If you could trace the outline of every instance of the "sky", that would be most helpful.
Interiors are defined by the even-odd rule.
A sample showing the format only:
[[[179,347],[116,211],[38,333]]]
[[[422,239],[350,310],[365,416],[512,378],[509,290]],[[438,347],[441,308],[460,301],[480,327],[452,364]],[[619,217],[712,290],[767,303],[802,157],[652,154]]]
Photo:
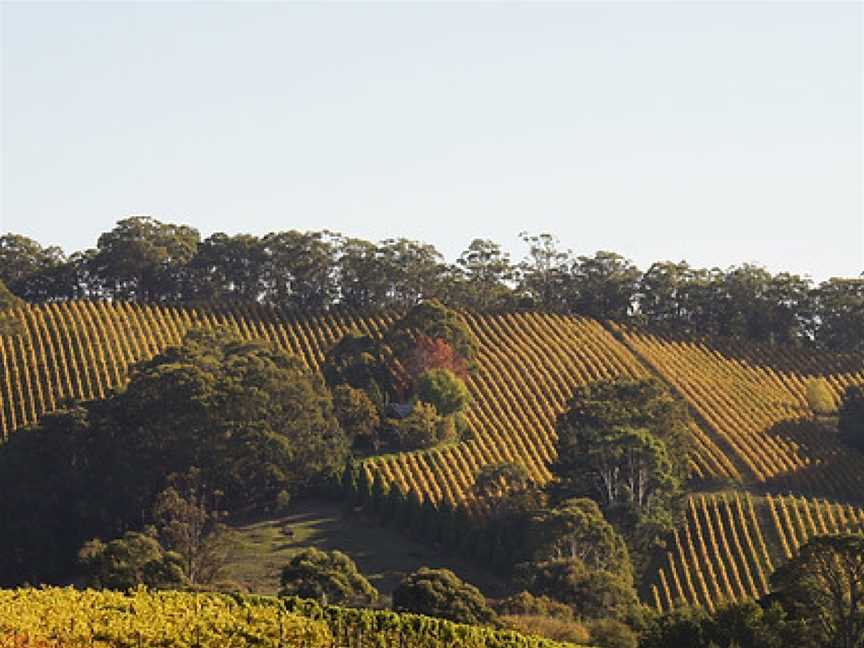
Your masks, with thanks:
[[[372,240],[401,236],[432,243],[451,261],[475,238],[492,239],[521,259],[519,232],[550,232],[578,255],[613,249],[646,268],[654,261],[686,259],[700,268],[752,262],[821,279],[864,272],[864,10],[859,2],[341,3],[187,2],[1,3],[0,17],[0,232],[16,232],[70,251],[88,248],[119,219],[138,214],[195,226],[205,236],[218,231],[231,233],[329,229]]]

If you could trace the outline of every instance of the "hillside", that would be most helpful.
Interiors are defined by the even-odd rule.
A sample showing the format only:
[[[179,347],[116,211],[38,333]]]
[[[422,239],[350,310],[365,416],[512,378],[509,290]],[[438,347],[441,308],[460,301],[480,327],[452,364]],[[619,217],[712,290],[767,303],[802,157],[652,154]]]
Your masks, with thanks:
[[[696,449],[690,464],[693,478],[733,485],[753,495],[693,497],[687,526],[678,532],[646,598],[657,607],[668,608],[680,599],[710,607],[720,600],[750,596],[764,591],[764,579],[792,545],[816,529],[857,528],[864,496],[864,458],[839,445],[832,424],[816,419],[806,403],[805,390],[809,378],[825,377],[836,401],[847,384],[864,382],[864,356],[792,350],[785,347],[669,338],[585,318],[533,313],[483,315],[461,314],[478,341],[477,370],[468,382],[473,401],[466,413],[472,439],[432,450],[373,457],[364,462],[368,471],[434,502],[463,500],[468,494],[476,474],[486,464],[506,461],[523,464],[537,481],[546,482],[554,455],[555,421],[576,386],[606,377],[657,375],[685,399],[694,415],[692,430]],[[263,338],[303,358],[308,366],[317,371],[327,348],[352,328],[377,337],[397,317],[394,312],[362,317],[340,312],[298,319],[267,308],[199,309],[83,301],[25,307],[17,312],[26,334],[0,340],[0,430],[4,438],[70,399],[98,399],[126,380],[130,364],[150,357],[180,340],[193,326],[228,327],[244,338]],[[777,499],[792,492],[798,499]]]

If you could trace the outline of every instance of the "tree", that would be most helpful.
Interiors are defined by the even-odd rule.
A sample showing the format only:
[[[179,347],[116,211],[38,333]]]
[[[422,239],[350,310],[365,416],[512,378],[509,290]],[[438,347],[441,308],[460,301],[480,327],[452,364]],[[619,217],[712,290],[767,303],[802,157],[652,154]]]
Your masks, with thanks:
[[[429,369],[420,376],[415,389],[416,398],[421,401],[432,404],[442,416],[449,416],[463,410],[470,401],[470,394],[463,381],[447,368]]]
[[[228,561],[230,555],[231,533],[221,520],[224,515],[209,501],[216,498],[212,495],[208,496],[207,490],[201,483],[200,469],[194,468],[182,477],[175,476],[171,485],[156,497],[153,514],[161,544],[181,557],[185,578],[192,585],[212,583],[218,577]]]
[[[549,232],[530,236],[527,232],[521,232],[520,237],[529,247],[528,257],[519,264],[520,279],[519,288],[521,296],[528,296],[535,307],[546,311],[561,312],[566,310],[566,286],[569,273],[570,251],[562,251],[558,249],[559,240]]]
[[[587,497],[597,501],[606,516],[626,537],[638,574],[646,566],[651,550],[673,528],[681,510],[681,484],[685,476],[689,444],[688,413],[684,403],[672,396],[664,386],[654,379],[636,380],[620,379],[612,381],[600,381],[577,389],[568,409],[558,418],[558,456],[551,469],[556,478],[551,489],[558,501],[574,497]]]
[[[401,309],[410,309],[424,299],[434,298],[438,292],[441,275],[445,266],[441,254],[431,245],[402,238],[385,240],[380,243],[376,253],[380,268],[383,272],[380,278],[385,281],[385,300],[374,305],[379,308],[384,305]]]
[[[101,235],[97,243],[98,252],[92,259],[94,272],[110,296],[116,299],[135,299],[143,301],[176,300],[180,295],[180,284],[179,275],[195,254],[200,239],[198,231],[188,226],[167,224],[149,217],[139,216],[122,219],[112,230]]]
[[[864,534],[847,535],[815,536],[799,549],[798,554],[774,573],[771,578],[772,587],[783,605],[793,617],[806,621],[806,627],[813,631],[820,644],[832,648],[861,648],[864,644]]]
[[[156,539],[145,534],[134,532],[127,532],[123,537],[111,541],[106,544],[97,539],[91,540],[84,544],[79,553],[79,559],[91,587],[124,590],[141,585],[153,588],[168,588],[182,586],[185,582],[181,557],[176,553],[165,551]]]
[[[441,338],[434,338],[424,335],[418,335],[415,339],[415,345],[404,362],[405,369],[412,381],[416,381],[419,376],[432,369],[447,369],[464,381],[469,374],[469,363],[456,352],[450,344]]]
[[[45,416],[30,431],[13,434],[0,453],[0,487],[8,496],[0,499],[0,520],[5,528],[15,528],[17,533],[0,536],[0,548],[7,557],[0,564],[0,582],[11,583],[68,578],[74,555],[86,539],[118,537],[128,530],[137,530],[150,513],[156,496],[170,485],[166,476],[187,474],[193,467],[200,470],[201,492],[208,502],[219,493],[222,508],[235,514],[271,507],[283,492],[293,496],[341,471],[348,457],[348,442],[333,414],[330,394],[325,385],[297,358],[263,344],[241,342],[226,334],[192,331],[181,345],[132,368],[129,385],[118,394]]]
[[[434,405],[417,400],[408,416],[392,423],[393,430],[400,448],[409,449],[428,448],[445,441],[452,440],[455,436],[455,431],[452,419],[439,416]]]
[[[824,378],[810,379],[806,385],[806,394],[808,405],[815,414],[824,416],[832,414],[837,410],[833,397],[827,383]]]
[[[354,331],[345,335],[326,354],[323,373],[328,384],[332,389],[342,384],[364,391],[378,407],[383,407],[390,399],[394,390],[394,379],[390,368],[392,361],[392,353],[387,346],[367,335]]]
[[[182,474],[193,466],[200,468],[202,481],[212,490],[222,492],[227,509],[270,504],[282,489],[293,493],[324,475],[335,474],[344,465],[348,450],[346,438],[333,414],[331,395],[321,380],[312,374],[299,359],[266,344],[241,342],[223,333],[192,331],[182,344],[136,367],[126,390],[117,400],[114,415],[115,424],[126,427],[116,465],[145,478],[144,493],[161,490],[165,474]]]
[[[475,239],[456,261],[463,274],[464,280],[463,287],[464,291],[460,303],[463,307],[482,312],[506,305],[510,300],[513,291],[509,285],[515,277],[515,270],[510,261],[509,254],[503,252],[499,245],[489,240]]]
[[[239,301],[249,303],[257,303],[261,298],[265,289],[264,277],[266,256],[264,245],[258,237],[243,234],[232,236],[222,233],[215,233],[200,244],[189,264],[189,279],[184,287],[184,297],[185,301],[212,303],[227,301]]]
[[[819,325],[815,332],[815,339],[822,347],[834,351],[856,352],[864,349],[864,337],[861,333],[864,329],[864,277],[851,279],[833,278],[820,284],[813,292],[815,314]]]
[[[336,275],[336,242],[332,232],[300,232],[294,230],[267,234],[260,242],[263,256],[263,268],[264,300],[271,305],[304,310],[320,310],[331,305],[337,296]]]
[[[39,302],[64,296],[61,284],[62,271],[67,264],[67,260],[61,248],[54,246],[44,247],[35,241],[24,236],[9,233],[0,237],[0,281],[6,284],[11,292],[24,299],[33,302]]]
[[[296,596],[315,599],[323,604],[348,605],[357,606],[375,603],[379,596],[378,592],[358,570],[356,564],[345,554],[337,550],[326,552],[313,547],[304,550],[295,555],[281,571],[279,596]]]
[[[633,583],[633,574],[626,543],[604,516],[597,503],[590,499],[578,498],[565,502],[561,507],[538,512],[530,519],[528,549],[530,560],[540,562],[555,560],[577,559],[591,570],[603,570],[620,575]]]
[[[522,564],[517,571],[517,583],[535,595],[546,595],[569,605],[577,616],[594,619],[605,618],[622,619],[638,601],[633,585],[625,577],[602,570],[590,570],[580,559],[574,558]]]
[[[583,456],[597,440],[617,428],[642,429],[663,442],[674,474],[681,480],[687,475],[687,460],[690,447],[689,414],[685,403],[671,394],[666,386],[654,378],[636,380],[623,378],[614,380],[602,380],[577,388],[568,405],[568,409],[558,418],[558,461],[552,468],[566,490],[568,479],[580,479],[579,470]],[[564,498],[580,494],[580,492],[565,493]]]
[[[685,286],[692,280],[691,270],[686,261],[675,263],[667,261],[652,264],[640,279],[638,299],[640,319],[651,325],[658,326],[674,331],[688,331],[692,307],[687,303]]]
[[[864,452],[864,388],[860,385],[851,385],[845,390],[838,413],[838,430],[848,444]]]
[[[393,609],[398,612],[409,612],[444,618],[455,622],[473,625],[485,625],[494,622],[495,616],[479,589],[461,580],[451,570],[422,568],[405,577],[393,592]]]
[[[483,467],[476,477],[472,489],[474,495],[486,505],[493,518],[503,519],[533,511],[541,507],[544,502],[544,495],[522,464],[505,463],[489,464]]]
[[[652,620],[641,634],[640,643],[641,648],[665,648],[683,646],[690,648],[713,648],[719,646],[757,648],[783,648],[790,645],[799,648],[815,648],[819,645],[806,641],[804,629],[800,624],[790,623],[784,610],[776,602],[766,605],[767,601],[758,602],[750,600],[720,608],[712,615],[702,608],[679,607]]]
[[[409,310],[403,318],[396,322],[388,335],[388,343],[400,359],[406,360],[415,347],[415,336],[423,336],[444,341],[452,347],[458,355],[469,363],[469,371],[476,351],[477,341],[466,324],[456,312],[433,300],[425,300]]]
[[[606,251],[598,251],[593,257],[579,256],[572,266],[569,283],[569,305],[573,312],[600,320],[609,319],[620,321],[626,320],[635,304],[639,281],[641,274],[632,262],[618,254]]]
[[[339,237],[337,241],[338,264],[336,270],[339,289],[339,305],[355,311],[361,311],[386,304],[387,280],[385,272],[377,255],[377,248],[373,243],[360,239],[344,237]]]
[[[378,431],[380,424],[380,418],[377,408],[364,391],[354,388],[347,384],[340,384],[332,391],[333,395],[334,412],[343,430],[352,442],[370,445],[377,449],[379,444]]]

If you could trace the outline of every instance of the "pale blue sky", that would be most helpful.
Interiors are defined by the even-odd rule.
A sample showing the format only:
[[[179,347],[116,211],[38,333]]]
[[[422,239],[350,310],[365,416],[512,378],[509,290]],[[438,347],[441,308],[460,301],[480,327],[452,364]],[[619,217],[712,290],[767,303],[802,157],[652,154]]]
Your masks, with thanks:
[[[576,252],[615,249],[645,267],[653,260],[686,258],[696,265],[727,265],[747,261],[815,276],[852,275],[864,270],[862,217],[862,6],[858,3],[636,3],[506,4],[68,3],[3,3],[2,8],[2,167],[0,228],[73,250],[95,245],[96,237],[123,216],[144,214],[194,225],[204,234],[327,228],[370,239],[404,236],[433,243],[452,260],[475,237],[492,238],[521,256],[518,231],[551,231]]]

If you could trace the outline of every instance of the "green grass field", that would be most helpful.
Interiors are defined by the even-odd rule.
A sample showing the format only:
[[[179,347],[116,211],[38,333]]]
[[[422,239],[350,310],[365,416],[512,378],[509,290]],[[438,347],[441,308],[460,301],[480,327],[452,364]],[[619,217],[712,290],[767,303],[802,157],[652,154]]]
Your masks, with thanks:
[[[239,537],[238,546],[224,574],[224,579],[244,584],[256,593],[273,594],[278,591],[280,569],[297,552],[310,546],[325,550],[337,549],[349,555],[357,564],[359,569],[385,597],[389,597],[403,576],[422,566],[449,568],[464,580],[477,586],[488,596],[497,597],[512,593],[511,589],[500,579],[460,559],[416,541],[397,531],[383,526],[361,513],[346,513],[338,503],[316,500],[299,504],[292,513],[286,516],[255,521],[236,527]],[[293,538],[283,533],[284,526],[293,530]]]

